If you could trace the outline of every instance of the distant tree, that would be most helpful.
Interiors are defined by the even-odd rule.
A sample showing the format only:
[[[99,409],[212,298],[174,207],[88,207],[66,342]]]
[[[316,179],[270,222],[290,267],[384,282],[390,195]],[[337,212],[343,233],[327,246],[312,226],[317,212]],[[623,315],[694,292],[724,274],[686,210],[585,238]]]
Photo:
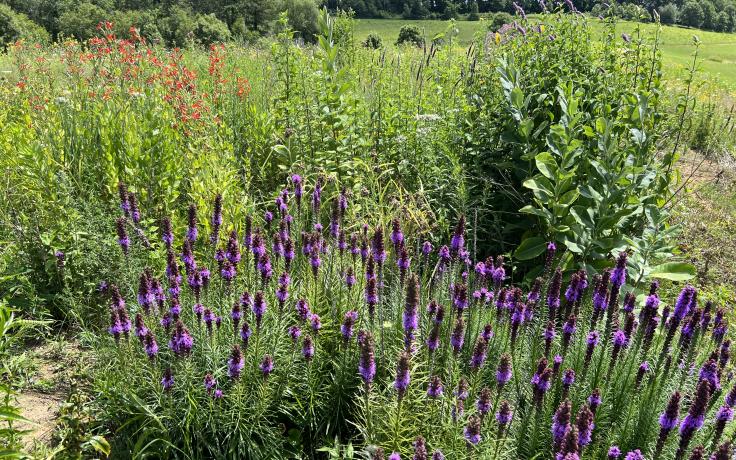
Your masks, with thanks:
[[[459,10],[457,6],[453,3],[448,3],[442,13],[440,17],[444,20],[455,19],[457,18],[459,14]]]
[[[51,39],[49,33],[42,27],[35,23],[24,14],[13,11],[8,5],[0,4],[0,48],[14,42],[22,39],[32,43],[36,42],[41,43],[47,42]]]
[[[28,18],[48,31],[54,38],[58,32],[58,18],[61,13],[60,9],[65,4],[57,0],[5,0],[1,3],[6,3],[16,12],[25,14]]]
[[[728,22],[729,26],[726,31],[730,32],[734,32],[736,29],[736,3],[733,3],[726,6],[723,10],[730,17]]]
[[[428,17],[430,12],[422,0],[407,0],[404,4],[402,12],[402,16],[406,19],[424,19]]]
[[[135,27],[140,35],[149,42],[156,43],[162,42],[163,38],[158,28],[156,14],[156,10],[127,10],[125,11],[117,11],[113,12],[109,19],[113,24],[116,35],[120,37],[129,37],[129,32],[131,27]]]
[[[672,3],[669,3],[659,8],[658,12],[660,17],[661,24],[665,24],[670,25],[677,23],[679,11],[676,5]]]
[[[314,0],[283,0],[279,10],[288,12],[289,26],[301,36],[303,40],[310,43],[315,41],[318,30],[318,25],[319,10]]]
[[[703,10],[701,6],[696,0],[690,0],[684,4],[681,10],[680,16],[680,20],[682,24],[693,27],[699,27],[703,24],[704,16]]]
[[[715,7],[710,0],[701,0],[701,7],[703,11],[703,19],[701,27],[705,29],[714,30],[716,25],[717,12]]]
[[[87,2],[82,2],[77,4],[70,4],[68,8],[58,17],[59,29],[59,33],[68,36],[72,36],[80,40],[86,40],[97,35],[97,25],[102,21],[109,19],[108,13],[97,5]]]
[[[209,14],[203,15],[199,14],[196,19],[196,24],[194,32],[194,38],[197,42],[205,45],[218,42],[224,42],[231,39],[231,32],[225,23],[216,18],[214,14]]]
[[[408,44],[420,47],[424,45],[424,39],[420,30],[418,26],[414,25],[405,25],[401,27],[398,38],[396,44],[399,45]]]
[[[467,20],[472,21],[477,21],[480,19],[479,12],[479,6],[477,2],[473,0],[470,4],[468,16]]]
[[[490,21],[488,25],[488,29],[493,32],[497,31],[501,27],[505,24],[509,24],[509,23],[513,22],[513,17],[509,13],[503,12],[499,12],[491,15]]]
[[[183,47],[193,40],[195,31],[197,27],[197,18],[190,9],[176,5],[169,8],[166,16],[160,18],[157,25],[166,43],[171,46]]]
[[[721,32],[731,32],[733,29],[733,25],[731,21],[731,17],[729,15],[726,11],[721,11],[717,16],[716,21],[714,25],[714,30]]]

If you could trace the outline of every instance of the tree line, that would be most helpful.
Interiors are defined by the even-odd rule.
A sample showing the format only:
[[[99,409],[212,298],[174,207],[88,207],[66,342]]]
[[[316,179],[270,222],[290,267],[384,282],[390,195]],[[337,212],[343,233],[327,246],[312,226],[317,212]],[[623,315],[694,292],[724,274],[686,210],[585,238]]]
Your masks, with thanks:
[[[73,37],[84,40],[96,35],[96,25],[102,21],[113,21],[117,32],[125,33],[133,26],[148,40],[174,46],[183,46],[190,42],[208,43],[235,39],[249,41],[272,32],[281,12],[288,11],[290,26],[307,41],[314,37],[319,9],[324,6],[331,10],[353,11],[357,18],[456,19],[478,20],[486,12],[515,12],[514,0],[45,0],[0,0],[0,44],[6,44],[23,37],[38,40],[55,40],[61,37]],[[656,11],[664,23],[677,24],[732,33],[736,27],[736,0],[641,0],[620,2],[600,0],[568,0],[578,11],[587,12],[595,16],[610,14],[612,8],[616,15],[625,19],[651,21]],[[529,13],[541,12],[543,3],[538,0],[516,0],[516,4]],[[547,7],[552,8],[560,2],[556,0],[546,0]]]

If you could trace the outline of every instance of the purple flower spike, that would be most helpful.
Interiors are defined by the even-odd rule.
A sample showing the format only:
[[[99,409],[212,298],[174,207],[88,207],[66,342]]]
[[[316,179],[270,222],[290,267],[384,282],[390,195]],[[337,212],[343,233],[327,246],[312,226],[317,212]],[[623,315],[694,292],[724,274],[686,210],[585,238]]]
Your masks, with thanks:
[[[499,386],[501,387],[507,383],[511,379],[512,375],[512,369],[511,356],[508,354],[501,355],[499,365],[497,369],[496,376],[496,380]]]
[[[235,344],[232,349],[231,355],[228,361],[228,375],[230,379],[235,380],[239,378],[242,370],[244,366],[244,359],[241,352],[239,345]]]
[[[611,275],[610,281],[614,288],[619,288],[625,284],[626,280],[626,270],[628,255],[626,251],[621,251],[617,259],[616,265]]]
[[[211,219],[211,232],[210,239],[211,243],[216,244],[218,241],[220,228],[223,222],[222,211],[222,195],[218,193],[215,197],[213,208],[213,213]]]
[[[314,356],[315,352],[314,341],[310,335],[306,335],[303,340],[302,349],[302,354],[304,358],[309,363]]]
[[[265,355],[262,361],[259,366],[260,369],[264,377],[268,377],[273,371],[274,367],[273,358],[269,355]]]
[[[353,310],[352,310],[345,313],[344,320],[341,326],[341,333],[346,344],[352,337],[354,332],[353,330],[358,318],[358,312]]]
[[[495,415],[497,423],[498,421],[499,426],[503,428],[511,422],[513,415],[511,407],[507,401],[501,401],[499,411]]]
[[[158,353],[159,349],[158,345],[154,336],[150,329],[145,336],[143,341],[144,343],[144,348],[147,355],[149,359],[154,360]]]
[[[396,378],[394,382],[394,387],[397,391],[399,400],[406,394],[410,381],[410,375],[409,371],[410,363],[410,355],[406,352],[402,352],[400,355],[399,360],[397,365]]]
[[[358,370],[366,386],[368,386],[372,383],[376,373],[375,352],[375,347],[373,337],[369,331],[360,331],[358,335],[358,342],[360,350],[360,356]]]
[[[619,447],[614,445],[609,448],[607,456],[609,460],[616,460],[620,457],[622,453]]]
[[[167,392],[171,390],[174,384],[174,377],[171,368],[167,368],[164,373],[163,377],[161,381],[161,384],[163,388]]]
[[[428,397],[433,398],[437,398],[442,396],[444,388],[440,376],[432,376],[429,383],[428,387],[427,392]]]
[[[294,343],[296,343],[299,339],[301,337],[302,333],[301,329],[297,326],[296,325],[292,325],[287,329],[287,333]]]
[[[470,445],[474,446],[480,443],[481,439],[481,427],[480,420],[475,414],[469,418],[468,424],[465,428],[463,433],[466,440]]]
[[[595,427],[593,420],[594,416],[591,410],[587,406],[583,406],[578,413],[576,421],[576,425],[578,432],[578,442],[580,446],[585,446],[591,443],[592,432]]]
[[[565,400],[560,405],[554,415],[551,430],[554,443],[558,448],[570,427],[571,413],[572,406],[569,400]]]
[[[125,226],[127,220],[123,217],[116,219],[116,227],[118,238],[118,243],[122,250],[123,254],[127,256],[129,251],[130,245],[130,240],[127,234]]]
[[[461,252],[463,251],[465,244],[465,225],[466,223],[464,215],[461,215],[453,233],[450,246],[452,254],[457,256]]]
[[[476,402],[476,408],[483,418],[490,412],[492,403],[491,400],[492,397],[490,388],[485,387],[480,390],[479,396]]]
[[[190,204],[188,211],[188,227],[186,235],[186,240],[193,244],[197,239],[198,235],[197,222],[197,209],[194,204]]]

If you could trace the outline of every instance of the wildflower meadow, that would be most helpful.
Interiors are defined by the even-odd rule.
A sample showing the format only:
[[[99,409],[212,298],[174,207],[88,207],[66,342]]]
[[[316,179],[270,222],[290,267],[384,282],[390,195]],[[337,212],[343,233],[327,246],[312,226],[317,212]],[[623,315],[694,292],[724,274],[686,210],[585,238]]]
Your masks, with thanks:
[[[357,42],[353,13],[324,8],[306,30],[289,7],[261,35],[235,42],[223,22],[216,39],[204,44],[206,14],[198,14],[196,33],[177,32],[164,42],[152,39],[152,30],[102,19],[91,37],[64,37],[71,20],[49,40],[15,39],[0,55],[0,340],[0,458],[332,459],[401,460],[501,459],[726,460],[734,456],[736,389],[731,356],[734,286],[724,275],[714,279],[708,267],[725,263],[714,257],[701,264],[692,255],[731,248],[730,230],[722,247],[681,232],[683,220],[705,235],[716,226],[687,197],[703,181],[692,169],[728,157],[736,137],[727,97],[699,74],[700,41],[692,40],[687,66],[673,75],[663,63],[658,15],[646,30],[620,34],[618,8],[598,5],[599,19],[579,12],[573,2],[540,2],[537,15],[514,3],[511,20],[458,42],[458,25],[451,20],[431,39],[409,26],[395,32],[402,44],[383,43],[377,33]],[[159,25],[185,17],[156,9]],[[708,180],[729,181],[724,172]]]

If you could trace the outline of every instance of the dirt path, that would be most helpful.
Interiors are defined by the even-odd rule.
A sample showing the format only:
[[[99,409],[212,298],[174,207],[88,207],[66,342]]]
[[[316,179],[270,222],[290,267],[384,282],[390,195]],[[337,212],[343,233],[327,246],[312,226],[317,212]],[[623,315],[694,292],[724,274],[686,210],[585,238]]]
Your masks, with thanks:
[[[36,425],[22,424],[18,428],[32,430],[24,436],[23,443],[27,451],[32,451],[40,447],[50,447],[60,406],[67,396],[74,357],[79,355],[79,349],[76,344],[65,342],[46,342],[28,351],[35,365],[35,371],[27,386],[19,392],[17,399],[18,405],[21,409],[22,416],[32,421]]]

